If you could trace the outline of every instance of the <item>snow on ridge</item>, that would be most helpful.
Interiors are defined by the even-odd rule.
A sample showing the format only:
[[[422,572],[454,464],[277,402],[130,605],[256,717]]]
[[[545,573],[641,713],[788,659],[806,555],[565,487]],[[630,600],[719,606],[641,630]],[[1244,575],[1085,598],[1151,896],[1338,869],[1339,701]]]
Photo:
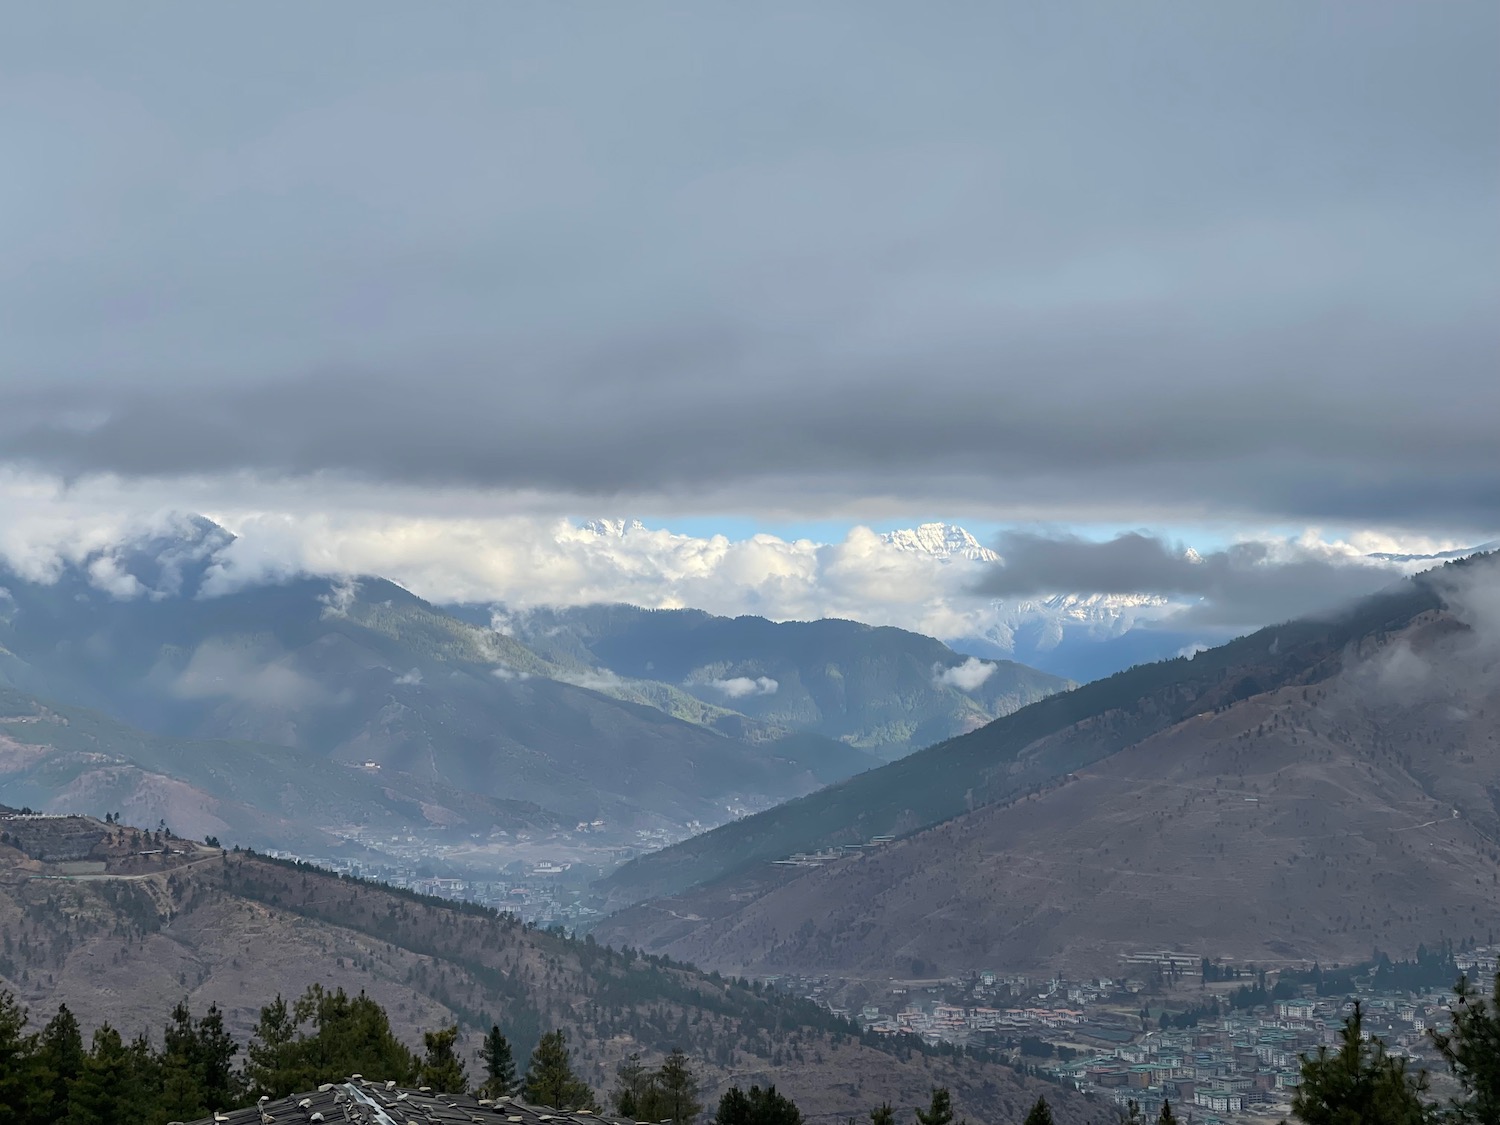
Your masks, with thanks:
[[[900,550],[921,553],[944,559],[960,558],[970,561],[992,563],[1000,561],[1000,555],[981,544],[970,532],[960,526],[931,521],[910,529],[899,529],[886,533],[881,537],[884,542]]]
[[[578,530],[602,538],[622,538],[629,534],[647,530],[640,519],[630,520],[599,518],[586,521],[580,524]]]

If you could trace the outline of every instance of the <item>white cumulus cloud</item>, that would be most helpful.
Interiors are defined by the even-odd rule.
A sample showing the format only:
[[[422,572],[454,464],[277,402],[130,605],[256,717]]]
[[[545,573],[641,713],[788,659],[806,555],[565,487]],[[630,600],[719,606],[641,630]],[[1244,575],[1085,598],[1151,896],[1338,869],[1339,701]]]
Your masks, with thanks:
[[[995,664],[970,657],[961,664],[943,669],[942,665],[935,665],[933,671],[933,682],[935,686],[951,686],[965,692],[975,691],[992,676],[996,668]]]
[[[773,678],[764,676],[752,678],[743,676],[709,681],[708,686],[720,692],[730,699],[738,699],[775,694],[779,687],[779,682]]]
[[[1029,568],[1034,580],[1024,590],[993,588],[995,578],[1018,575],[1025,558],[1006,558],[1006,565],[903,548],[870,526],[858,524],[828,541],[770,535],[689,534],[626,520],[589,522],[541,513],[557,507],[536,497],[507,497],[501,509],[462,491],[367,487],[331,478],[318,481],[315,503],[304,485],[238,478],[167,484],[91,478],[70,484],[0,466],[0,560],[24,579],[53,582],[67,565],[91,566],[93,582],[119,596],[137,595],[121,565],[120,545],[143,535],[169,536],[182,526],[181,510],[199,510],[237,537],[214,548],[200,596],[219,596],[250,585],[312,574],[331,581],[324,603],[330,617],[349,610],[361,575],[382,575],[434,603],[467,602],[503,606],[490,623],[498,633],[510,631],[510,615],[537,606],[627,603],[650,608],[696,608],[727,616],[754,614],[777,620],[838,618],[899,627],[947,640],[981,638],[1008,652],[1021,625],[1062,616],[1081,620],[1098,610],[1111,635],[1148,620],[1203,615],[1253,578],[1255,588],[1312,585],[1290,605],[1256,598],[1248,611],[1232,613],[1236,625],[1260,624],[1328,603],[1349,577],[1379,580],[1431,564],[1370,559],[1371,553],[1440,552],[1481,542],[1485,535],[1446,540],[1377,531],[1251,535],[1233,550],[1255,564],[1228,569],[1235,588],[1205,581],[1224,552],[1205,545],[1198,564],[1167,562],[1193,580],[1185,591],[1095,607],[1084,574],[1068,574],[1082,584],[1053,591],[1068,603],[1052,606],[1045,585],[1057,572],[1050,566]],[[1064,543],[1072,554],[1110,548]],[[1339,582],[1312,582],[1336,569]]]

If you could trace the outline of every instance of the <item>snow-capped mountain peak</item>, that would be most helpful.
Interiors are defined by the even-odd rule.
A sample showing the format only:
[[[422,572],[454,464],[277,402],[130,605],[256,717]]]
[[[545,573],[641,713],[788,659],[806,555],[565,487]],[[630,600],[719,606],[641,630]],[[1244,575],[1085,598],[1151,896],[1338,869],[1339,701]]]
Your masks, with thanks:
[[[901,529],[885,533],[881,539],[900,550],[916,552],[943,559],[960,558],[967,560],[992,563],[999,561],[999,555],[979,542],[970,532],[959,526],[939,522],[923,523],[914,529]]]
[[[631,533],[645,530],[644,524],[638,519],[627,520],[615,519],[592,519],[579,525],[579,531],[591,534],[601,538],[621,538]]]

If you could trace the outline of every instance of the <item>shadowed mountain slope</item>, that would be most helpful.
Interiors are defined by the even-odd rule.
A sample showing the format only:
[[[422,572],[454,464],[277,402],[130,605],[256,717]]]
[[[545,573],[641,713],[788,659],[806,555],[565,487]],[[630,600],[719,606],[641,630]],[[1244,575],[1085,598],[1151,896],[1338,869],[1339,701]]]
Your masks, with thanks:
[[[0,574],[0,683],[35,696],[95,708],[143,730],[174,738],[252,742],[289,747],[337,764],[374,763],[419,782],[542,807],[569,821],[604,819],[612,829],[722,821],[734,810],[800,794],[869,767],[875,760],[856,749],[709,707],[664,684],[580,683],[582,669],[545,660],[508,635],[457,620],[391,583],[375,578],[339,582],[303,578],[199,597],[212,578],[207,558],[181,547],[175,555],[155,543],[134,553],[110,558],[110,581],[102,588],[99,561],[68,568],[47,582]],[[228,757],[220,765],[231,772],[241,759]],[[704,724],[731,719],[725,732]],[[699,712],[682,719],[668,712],[674,709]]]
[[[1500,926],[1500,622],[1493,557],[1431,572],[1332,620],[1284,625],[1186,660],[1138,669],[1033,706],[977,733],[633,864],[605,883],[618,893],[719,861],[720,876],[674,899],[645,903],[606,921],[599,933],[726,967],[904,971],[913,957],[947,972],[987,965],[1111,968],[1126,949],[1172,944],[1198,953],[1266,961],[1367,956],[1373,945],[1401,948],[1441,936],[1485,938]],[[768,859],[861,835],[920,828],[892,845],[816,868],[771,868]],[[754,861],[722,860],[731,837]]]
[[[0,687],[0,801],[50,811],[117,812],[133,824],[166,822],[179,834],[198,840],[210,835],[250,846],[314,854],[359,856],[363,849],[344,840],[350,829],[381,837],[418,831],[439,839],[500,831],[544,833],[563,827],[555,815],[527,803],[503,800],[389,771],[354,770],[305,751],[259,743],[171,738],[146,734],[90,710],[46,703]]]

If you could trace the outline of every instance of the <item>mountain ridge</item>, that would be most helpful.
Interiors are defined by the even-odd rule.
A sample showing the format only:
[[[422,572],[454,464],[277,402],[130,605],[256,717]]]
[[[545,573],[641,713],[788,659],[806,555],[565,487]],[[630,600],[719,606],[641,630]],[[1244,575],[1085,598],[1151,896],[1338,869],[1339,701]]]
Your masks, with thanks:
[[[1496,558],[1478,557],[1444,567],[1329,620],[1288,623],[1194,657],[1144,669],[1044,701],[972,735],[833,788],[832,792],[887,790],[909,761],[945,778],[949,801],[893,843],[817,866],[777,869],[761,856],[792,841],[776,836],[777,810],[719,830],[718,855],[730,844],[756,856],[664,898],[651,898],[603,922],[598,933],[738,971],[892,972],[903,955],[950,973],[988,965],[1107,972],[1129,948],[1172,948],[1263,963],[1348,958],[1378,944],[1484,938],[1500,921],[1500,675],[1500,617],[1490,604],[1500,583]],[[689,855],[705,869],[703,837],[623,868],[600,886],[623,901],[650,877],[680,876]],[[850,803],[831,800],[824,791],[797,803],[822,814],[817,838],[797,837],[795,851],[844,840]],[[1066,725],[1037,717],[1114,689],[1116,706],[1081,707]],[[1007,776],[964,809],[963,788],[998,767]],[[1330,871],[1345,892],[1326,891]]]
[[[35,696],[102,710],[133,726],[167,737],[279,744],[349,765],[371,762],[423,782],[533,803],[571,820],[605,819],[622,827],[720,820],[743,802],[795,795],[874,763],[855,749],[791,736],[791,731],[672,695],[670,687],[612,682],[607,693],[578,680],[581,669],[545,661],[510,636],[457,621],[393,583],[374,577],[333,581],[302,577],[202,598],[190,595],[208,576],[207,555],[190,543],[179,552],[199,568],[171,579],[179,595],[117,597],[97,587],[92,570],[69,569],[44,583],[6,574],[7,597],[0,605],[0,681]],[[212,538],[212,525],[194,525],[201,542]],[[671,713],[696,706],[698,723]]]
[[[521,1060],[545,1030],[565,1028],[577,1072],[600,1094],[613,1085],[614,1067],[634,1051],[654,1062],[676,1046],[684,1049],[710,1103],[731,1084],[774,1083],[797,1101],[809,1120],[831,1124],[886,1101],[901,1107],[925,1105],[932,1085],[950,1086],[958,1111],[994,1121],[1016,1118],[1044,1091],[1064,1125],[1084,1125],[1097,1108],[1076,1093],[1017,1074],[1006,1065],[955,1055],[877,1049],[848,1022],[805,1000],[632,951],[621,952],[523,924],[512,916],[385,887],[302,864],[216,848],[81,817],[26,817],[0,809],[0,927],[13,941],[0,955],[0,983],[41,1014],[65,1001],[86,1030],[106,1020],[127,1034],[161,1027],[180,998],[196,1011],[216,1002],[229,1033],[243,1043],[275,994],[294,999],[310,984],[367,993],[386,1009],[400,1038],[419,1041],[420,1031],[458,1024],[461,1057],[468,1057],[492,1021],[501,1024]]]
[[[1344,643],[1382,623],[1406,620],[1441,603],[1431,580],[1407,580],[1389,595],[1368,599],[1336,619],[1293,622],[1271,627],[1194,656],[1138,666],[1037,702],[970,734],[940,743],[887,766],[631,862],[600,883],[600,891],[614,904],[671,894],[743,867],[834,844],[859,844],[871,836],[909,832],[957,815],[971,805],[1008,799],[1114,752],[1175,715],[1184,717],[1262,688],[1257,676],[1297,677],[1327,672]],[[1268,664],[1283,643],[1288,653]]]
[[[889,759],[971,728],[1068,685],[1066,681],[1009,661],[983,661],[960,654],[935,639],[900,629],[832,618],[779,622],[748,614],[731,619],[697,610],[647,609],[621,604],[538,609],[512,614],[506,621],[516,637],[549,659],[597,664],[609,673],[633,679],[662,678],[707,704],[729,706],[760,721],[819,734]],[[468,620],[492,611],[485,607],[468,607]]]

